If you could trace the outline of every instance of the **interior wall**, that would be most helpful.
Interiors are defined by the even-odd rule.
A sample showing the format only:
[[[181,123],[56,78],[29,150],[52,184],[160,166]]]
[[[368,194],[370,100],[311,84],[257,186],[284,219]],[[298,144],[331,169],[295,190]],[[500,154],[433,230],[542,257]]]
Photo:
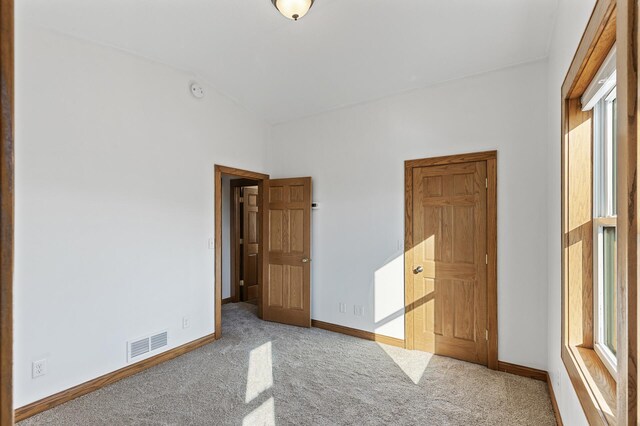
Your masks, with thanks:
[[[23,22],[17,7],[16,34],[16,137],[20,142],[16,147],[15,314],[15,404],[16,408],[127,365],[126,342],[158,331],[169,330],[169,349],[214,332],[214,252],[207,247],[214,234],[214,163],[259,171],[265,171],[265,143],[270,127],[201,81],[206,91],[205,99],[194,99],[189,90],[190,82],[197,79],[194,75],[109,48],[59,35]],[[47,375],[31,379],[32,361],[47,359]],[[190,327],[182,329],[184,316],[189,317]]]
[[[564,423],[568,425],[586,425],[587,421],[561,358],[561,175],[561,87],[595,4],[595,0],[561,0],[559,4],[555,29],[552,37],[548,63],[548,115],[546,193],[547,197],[547,239],[548,289],[548,371],[551,377],[554,391]]]
[[[275,126],[272,131],[268,165],[273,177],[313,176],[314,198],[321,206],[313,215],[312,317],[319,320],[404,339],[403,241],[404,237],[404,160],[498,149],[498,231],[499,359],[546,370],[547,354],[547,237],[540,229],[546,229],[545,142],[547,135],[546,61],[539,61],[436,86]],[[362,316],[355,315],[354,304],[365,308]],[[347,313],[339,313],[339,303],[347,303]]]

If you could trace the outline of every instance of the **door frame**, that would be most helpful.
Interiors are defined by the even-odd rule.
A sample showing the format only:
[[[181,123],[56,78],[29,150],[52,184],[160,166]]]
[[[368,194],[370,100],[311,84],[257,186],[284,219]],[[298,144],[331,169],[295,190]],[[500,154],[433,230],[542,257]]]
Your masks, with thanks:
[[[214,293],[215,297],[214,308],[215,316],[214,320],[215,334],[216,339],[222,338],[222,227],[222,174],[235,177],[256,180],[259,191],[258,198],[259,205],[262,205],[262,199],[264,191],[264,185],[265,181],[269,180],[269,175],[215,164],[214,167],[214,209],[215,235],[214,239],[215,261]],[[262,248],[262,240],[259,245],[258,263],[259,261],[258,277],[261,286],[263,282],[262,275],[262,267],[264,256],[264,251]],[[258,311],[258,316],[261,317],[261,293],[259,290]],[[259,215],[258,228],[258,233],[260,234],[262,227],[261,215]]]
[[[13,295],[14,233],[14,142],[14,124],[15,120],[14,111],[14,0],[0,0],[0,80],[1,84],[0,97],[0,251],[0,425],[12,425],[14,420],[13,395],[13,367],[12,363],[13,343]]]
[[[405,264],[404,275],[405,297],[405,349],[414,350],[414,329],[413,324],[414,314],[411,308],[413,296],[413,277],[412,270],[413,260],[411,252],[413,248],[413,168],[484,161],[487,165],[487,245],[486,243],[488,257],[487,272],[487,328],[488,332],[487,349],[487,367],[494,370],[498,369],[498,320],[497,297],[497,151],[489,151],[410,160],[405,161],[405,249],[404,254]]]

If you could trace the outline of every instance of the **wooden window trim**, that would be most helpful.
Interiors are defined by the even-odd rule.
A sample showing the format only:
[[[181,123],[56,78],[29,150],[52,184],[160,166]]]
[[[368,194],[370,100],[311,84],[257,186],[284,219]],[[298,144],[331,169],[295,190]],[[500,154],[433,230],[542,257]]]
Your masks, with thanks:
[[[412,286],[412,258],[407,255],[406,251],[413,247],[413,212],[413,168],[480,161],[486,161],[488,185],[487,198],[487,252],[488,256],[487,279],[487,328],[488,332],[487,351],[487,367],[494,370],[499,369],[498,354],[498,317],[497,294],[497,151],[482,152],[421,159],[405,161],[405,347],[413,350],[413,337]]]
[[[637,417],[636,399],[637,319],[636,267],[637,261],[636,241],[637,235],[636,169],[637,161],[636,140],[637,78],[635,72],[637,68],[637,49],[634,29],[636,24],[637,6],[633,0],[598,0],[562,86],[562,146],[561,150],[562,190],[561,244],[562,262],[562,328],[561,357],[590,424],[635,424]],[[591,112],[581,112],[580,98],[595,75],[614,44],[617,46],[618,130],[618,282],[618,335],[617,374],[614,378],[593,349],[593,302],[592,263],[586,260],[593,252],[593,237],[585,237],[586,233],[593,235],[593,220],[580,226],[584,228],[581,240],[569,214],[570,207],[586,201],[591,212],[593,188],[589,188],[590,195],[581,200],[569,187],[572,170],[570,166],[576,144],[585,142],[585,134],[592,134],[592,124],[579,131],[579,125],[591,120]],[[570,248],[577,242],[581,243],[582,258],[569,256]],[[589,135],[590,151],[585,158],[592,160],[588,176],[593,176],[593,141]]]

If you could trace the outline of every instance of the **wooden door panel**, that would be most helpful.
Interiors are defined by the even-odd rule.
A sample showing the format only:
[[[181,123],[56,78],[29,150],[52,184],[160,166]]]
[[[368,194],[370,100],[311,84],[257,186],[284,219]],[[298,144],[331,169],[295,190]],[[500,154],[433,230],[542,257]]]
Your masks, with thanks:
[[[449,262],[438,262],[429,260],[427,261],[423,261],[424,274],[429,277],[437,277],[440,279],[459,279],[474,280],[477,273],[477,269],[475,265]]]
[[[304,185],[291,185],[293,186],[289,186],[290,194],[290,202],[304,202]]]
[[[462,302],[458,303],[453,302],[455,319],[453,321],[454,325],[453,336],[455,338],[473,341],[475,337],[475,290],[474,292],[475,283],[472,281],[452,280],[453,294],[453,299]]]
[[[284,307],[284,266],[277,264],[269,264],[268,285],[267,307],[272,308],[280,308]]]
[[[304,228],[305,220],[304,216],[305,212],[302,208],[301,209],[289,210],[290,224],[290,253],[302,253],[305,251],[304,240]]]
[[[453,229],[452,242],[454,249],[452,255],[452,262],[457,263],[465,263],[474,264],[475,250],[475,239],[468,236],[475,235],[474,224],[474,220],[475,206],[454,206],[451,208],[452,212],[452,223],[456,224]]]
[[[263,318],[267,320],[308,327],[311,323],[310,312],[310,268],[311,232],[311,178],[295,178],[272,180],[268,182],[267,198],[264,206],[267,226],[264,231],[268,249],[264,274],[268,279],[263,287]]]
[[[269,203],[282,202],[284,199],[284,188],[281,186],[273,186],[269,188],[269,194],[268,201]]]
[[[269,210],[268,215],[269,215],[268,224],[269,233],[268,242],[268,247],[270,252],[281,252],[284,250],[283,243],[284,215],[283,210]]]
[[[257,253],[254,254],[250,254],[247,256],[247,260],[245,264],[246,274],[245,276],[248,277],[246,281],[250,287],[257,284],[258,262],[258,257]]]
[[[249,211],[248,214],[248,220],[247,233],[245,237],[248,244],[258,244],[258,231],[257,227],[258,221],[258,211]]]
[[[414,267],[420,266],[423,270],[413,275],[413,302],[410,307],[413,314],[413,344],[414,348],[482,364],[487,363],[486,322],[486,209],[486,161],[413,168],[413,241],[412,254]]]
[[[304,310],[305,306],[304,299],[305,294],[304,283],[304,271],[302,266],[288,266],[289,270],[289,293],[287,298],[288,308],[298,310]]]

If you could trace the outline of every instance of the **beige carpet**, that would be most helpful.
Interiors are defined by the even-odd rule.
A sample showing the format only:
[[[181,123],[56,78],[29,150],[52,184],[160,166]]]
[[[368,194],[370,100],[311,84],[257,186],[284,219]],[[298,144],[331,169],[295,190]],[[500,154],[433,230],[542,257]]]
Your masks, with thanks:
[[[223,306],[223,338],[202,348],[24,421],[21,425],[352,425],[549,425],[555,424],[546,383],[494,371],[476,365],[424,353],[408,351],[317,329],[305,329],[264,322],[257,319],[253,306],[245,304]]]

